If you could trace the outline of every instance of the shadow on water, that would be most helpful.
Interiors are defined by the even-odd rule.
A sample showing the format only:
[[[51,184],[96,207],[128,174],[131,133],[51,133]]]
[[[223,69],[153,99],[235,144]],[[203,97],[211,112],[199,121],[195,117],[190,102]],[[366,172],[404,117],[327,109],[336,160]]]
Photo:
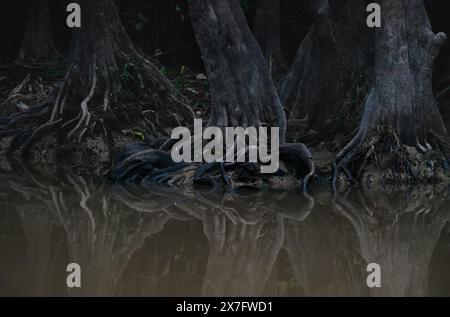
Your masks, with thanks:
[[[32,176],[3,176],[0,194],[0,295],[48,295],[77,296],[81,295],[188,296],[380,296],[450,295],[450,279],[446,271],[450,263],[450,242],[448,222],[450,216],[449,195],[432,188],[420,188],[387,192],[380,189],[367,192],[353,191],[334,199],[329,192],[319,192],[312,197],[297,193],[269,191],[210,192],[198,189],[173,189],[158,187],[144,190],[110,185],[76,175],[66,174],[55,180]],[[66,265],[77,262],[81,267],[81,288],[66,288]],[[381,288],[367,288],[367,263],[378,263],[381,268]]]

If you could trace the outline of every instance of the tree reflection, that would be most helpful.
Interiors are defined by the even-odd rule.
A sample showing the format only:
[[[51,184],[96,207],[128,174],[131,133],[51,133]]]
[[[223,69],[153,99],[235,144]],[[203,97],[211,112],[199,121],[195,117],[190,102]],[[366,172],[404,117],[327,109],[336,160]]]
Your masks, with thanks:
[[[33,206],[23,205],[17,208],[21,216],[25,234],[32,264],[32,271],[36,281],[30,281],[31,285],[43,285],[49,278],[46,274],[49,268],[51,252],[49,248],[53,245],[52,234],[55,222],[61,224],[65,231],[67,247],[67,255],[66,264],[74,262],[80,264],[82,271],[82,287],[69,289],[71,295],[99,295],[106,296],[116,294],[117,285],[122,273],[134,252],[141,247],[145,238],[160,231],[171,216],[164,213],[163,209],[168,203],[164,204],[159,200],[161,207],[153,206],[144,210],[138,203],[135,208],[129,195],[120,194],[104,188],[104,184],[98,184],[76,175],[66,174],[57,185],[46,184],[33,178],[33,186],[28,186],[25,192],[19,185],[10,187],[37,198]],[[43,293],[43,289],[37,291],[38,295]]]
[[[286,220],[286,234],[285,247],[288,253],[295,279],[302,285],[305,296],[361,296],[366,295],[364,287],[365,278],[363,276],[364,265],[355,242],[356,237],[351,227],[343,217],[333,212],[333,205],[326,200],[316,204],[315,210],[304,221]]]
[[[208,192],[200,189],[159,187],[143,189],[109,185],[89,177],[65,174],[53,180],[29,174],[8,179],[8,191],[1,194],[19,215],[26,245],[27,294],[39,295],[60,294],[95,296],[102,295],[191,296],[195,295],[218,296],[261,296],[266,294],[319,296],[404,295],[427,295],[430,261],[437,242],[449,218],[447,195],[430,190],[419,189],[411,192],[398,191],[392,194],[381,191],[360,192],[355,190],[332,201],[331,195],[322,193],[313,198],[302,194],[279,191],[268,192],[247,190],[224,192]],[[372,262],[380,263],[382,272],[382,289],[369,289],[366,284],[366,265]],[[80,264],[82,271],[82,288],[67,289],[65,282],[67,264],[72,262]],[[275,292],[279,271],[287,272],[289,281],[294,279],[301,289],[301,293]],[[281,261],[279,253],[286,249],[287,261]]]
[[[252,192],[245,194],[233,192],[222,194],[197,192],[192,206],[182,206],[187,212],[195,215],[203,224],[203,230],[209,242],[209,252],[206,273],[202,285],[201,294],[209,296],[261,296],[279,253],[283,245],[285,234],[284,218],[304,219],[310,211],[309,206],[301,196],[283,193],[273,193],[269,195],[263,192]],[[297,209],[302,205],[306,208],[302,211]]]
[[[8,180],[8,185],[14,197],[8,197],[14,201],[13,208],[16,210],[20,217],[26,244],[26,276],[27,282],[30,286],[26,292],[30,294],[42,296],[47,294],[51,288],[52,273],[56,267],[58,258],[61,254],[62,246],[64,242],[62,229],[55,210],[52,205],[51,197],[48,194],[49,185],[45,179],[39,180],[30,174],[27,178],[14,178]]]
[[[399,191],[389,194],[379,191],[364,194],[360,192],[353,192],[339,199],[335,205],[338,210],[350,220],[356,231],[359,238],[361,254],[367,263],[378,263],[381,267],[381,288],[371,289],[371,295],[396,296],[424,296],[428,294],[428,287],[429,265],[433,251],[443,229],[449,218],[448,197],[446,193],[437,193],[431,188],[416,188],[411,191]]]

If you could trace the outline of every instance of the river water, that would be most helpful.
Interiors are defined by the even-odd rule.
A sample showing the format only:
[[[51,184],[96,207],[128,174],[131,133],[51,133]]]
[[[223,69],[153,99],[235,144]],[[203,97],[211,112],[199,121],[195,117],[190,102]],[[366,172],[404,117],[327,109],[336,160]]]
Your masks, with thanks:
[[[209,192],[206,188],[186,189],[163,188],[141,189],[108,184],[76,175],[65,175],[52,179],[34,176],[2,175],[0,187],[0,295],[73,296],[299,296],[450,296],[450,239],[448,222],[450,218],[450,195],[448,190],[427,187],[395,189],[375,189],[364,192],[356,189],[334,195],[325,190],[307,195],[278,191]],[[68,288],[66,267],[71,262],[81,266],[81,288]],[[366,267],[370,263],[379,263],[381,288],[369,288],[366,281],[369,274]]]

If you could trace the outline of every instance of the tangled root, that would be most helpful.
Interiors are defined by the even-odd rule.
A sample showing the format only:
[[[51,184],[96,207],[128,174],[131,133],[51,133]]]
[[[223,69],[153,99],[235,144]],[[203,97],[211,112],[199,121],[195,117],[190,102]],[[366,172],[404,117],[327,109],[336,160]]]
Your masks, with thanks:
[[[143,135],[169,135],[172,128],[178,126],[187,121],[191,122],[194,116],[193,112],[185,100],[167,83],[157,83],[161,78],[154,74],[157,70],[147,61],[142,58],[132,62],[122,56],[117,56],[118,65],[123,65],[123,72],[117,81],[98,69],[95,58],[90,67],[88,79],[80,77],[80,70],[74,63],[70,66],[63,81],[51,90],[40,81],[31,81],[31,75],[27,76],[22,83],[12,90],[4,104],[19,104],[19,100],[28,100],[34,103],[33,107],[22,107],[21,111],[15,111],[6,117],[0,118],[0,138],[13,136],[8,152],[9,156],[19,149],[22,158],[26,158],[32,146],[45,135],[55,133],[59,142],[67,144],[80,144],[86,136],[102,135],[113,149],[113,133],[120,133],[124,130],[131,129]],[[29,87],[33,87],[35,93],[29,94]],[[112,87],[116,82],[118,87]],[[89,85],[88,89],[84,88]]]
[[[0,108],[0,116],[7,116],[13,113],[18,112],[22,112],[28,110],[33,104],[37,104],[41,103],[47,99],[49,93],[54,87],[45,81],[40,77],[33,79],[30,72],[18,85],[11,90],[6,98],[6,100],[1,103]]]
[[[274,188],[279,187],[294,189],[301,184],[305,193],[309,180],[314,175],[315,169],[311,154],[303,144],[281,144],[280,149],[280,156],[281,164],[277,172],[272,174],[262,174],[258,163],[233,162],[189,163],[175,163],[170,156],[170,151],[161,150],[164,147],[143,143],[130,143],[120,148],[115,157],[109,173],[109,179],[114,182],[151,187],[155,185],[174,186],[187,186],[198,185],[207,186],[213,189],[225,188],[229,190]],[[249,151],[248,145],[243,151]]]
[[[415,147],[408,146],[402,143],[400,139],[393,129],[384,127],[377,127],[366,135],[357,135],[337,156],[333,164],[332,186],[336,189],[339,173],[343,172],[349,182],[354,183],[364,179],[367,182],[372,182],[377,179],[384,183],[389,184],[434,182],[439,178],[444,177],[446,171],[450,169],[450,163],[444,147],[443,140],[437,137],[432,137],[434,147],[427,143],[425,146],[419,144]]]

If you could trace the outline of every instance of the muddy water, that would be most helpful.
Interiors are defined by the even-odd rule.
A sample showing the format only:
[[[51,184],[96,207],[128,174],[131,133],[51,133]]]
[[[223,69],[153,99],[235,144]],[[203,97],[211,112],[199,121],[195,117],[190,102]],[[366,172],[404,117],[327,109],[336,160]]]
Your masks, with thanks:
[[[450,195],[445,191],[426,187],[401,190],[371,190],[365,193],[355,190],[334,197],[326,191],[305,196],[300,193],[268,192],[213,193],[206,190],[155,188],[147,190],[110,185],[73,175],[65,175],[56,180],[27,176],[2,176],[0,187],[0,295],[77,296],[113,295],[132,296],[358,296],[433,296],[437,295],[450,296],[450,239],[448,221],[450,217]],[[81,268],[81,288],[68,288],[66,284],[66,265],[77,262]],[[379,263],[381,270],[381,288],[369,288],[366,284],[368,263]]]

